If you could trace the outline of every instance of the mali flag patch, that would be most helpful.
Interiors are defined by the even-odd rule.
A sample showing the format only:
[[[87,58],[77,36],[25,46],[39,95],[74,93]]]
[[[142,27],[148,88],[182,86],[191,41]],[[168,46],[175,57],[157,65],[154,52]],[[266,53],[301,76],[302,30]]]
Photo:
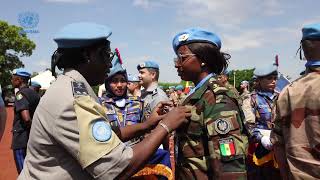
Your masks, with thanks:
[[[224,139],[220,139],[219,141],[219,145],[221,156],[225,156],[223,157],[230,156],[234,156],[236,153],[235,145],[233,139],[231,138],[226,138]]]

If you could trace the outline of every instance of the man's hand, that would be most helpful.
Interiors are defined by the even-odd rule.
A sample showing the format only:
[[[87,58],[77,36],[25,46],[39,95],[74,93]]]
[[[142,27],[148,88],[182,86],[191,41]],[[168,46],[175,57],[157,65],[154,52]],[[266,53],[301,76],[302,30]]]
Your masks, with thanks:
[[[173,103],[169,101],[161,101],[163,102],[159,102],[150,115],[150,117],[145,121],[147,122],[149,127],[152,128],[156,126],[159,122],[160,121],[166,116],[165,111],[167,109],[171,109],[172,106],[173,108]]]

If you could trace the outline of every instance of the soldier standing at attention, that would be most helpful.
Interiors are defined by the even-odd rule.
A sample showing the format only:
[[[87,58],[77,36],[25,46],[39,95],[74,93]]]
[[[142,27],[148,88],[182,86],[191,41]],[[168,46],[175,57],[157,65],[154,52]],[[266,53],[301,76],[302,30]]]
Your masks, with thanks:
[[[270,135],[273,125],[272,118],[274,114],[274,102],[277,98],[279,93],[275,91],[278,73],[277,66],[271,64],[268,66],[262,66],[255,68],[254,73],[256,77],[256,89],[251,94],[250,101],[250,105],[245,107],[243,105],[243,111],[246,117],[245,121],[245,125],[248,131],[250,136],[249,140],[248,161],[248,179],[251,180],[251,179],[272,180],[281,178],[279,170],[277,167],[277,165],[273,159],[272,145],[270,141]],[[246,105],[247,103],[243,104]]]
[[[111,34],[110,29],[104,25],[82,22],[67,25],[58,32],[54,39],[59,46],[52,57],[52,71],[55,76],[54,71],[56,64],[63,72],[46,92],[36,110],[33,120],[24,167],[18,179],[57,179],[61,180],[68,179],[127,179],[139,169],[153,154],[166,136],[184,122],[191,114],[187,107],[180,107],[172,109],[168,114],[161,117],[162,107],[167,104],[160,103],[149,117],[162,119],[149,136],[132,148],[125,145],[111,129],[106,113],[106,109],[99,104],[99,100],[90,86],[95,86],[103,83],[111,65],[113,55],[110,50],[110,43],[107,39]]]
[[[31,74],[22,68],[14,69],[11,81],[14,88],[19,88],[18,92],[16,93],[16,97],[14,105],[14,119],[12,132],[13,134],[12,139],[12,143],[11,147],[13,150],[14,158],[16,165],[17,170],[19,175],[23,167],[23,165],[26,154],[27,144],[29,137],[31,125],[32,121],[31,121],[37,106],[40,100],[40,96],[33,90],[28,87],[28,83],[31,76]]]
[[[303,179],[307,180],[316,179],[320,179],[320,94],[319,88],[320,84],[320,24],[305,25],[302,30],[302,37],[301,44],[305,57],[307,61],[305,65],[306,69],[305,74],[284,89],[279,96],[276,106],[275,127],[271,134],[271,139],[277,159],[279,163],[281,174],[284,179]]]
[[[175,66],[181,79],[185,81],[191,81],[196,85],[181,104],[190,106],[192,115],[188,124],[180,128],[176,131],[178,140],[178,147],[176,172],[176,179],[183,179],[192,180],[199,179],[203,180],[210,179],[246,179],[245,155],[247,148],[247,137],[243,134],[242,117],[235,95],[227,88],[222,85],[220,86],[213,74],[219,74],[228,67],[227,61],[231,56],[220,51],[221,45],[221,40],[216,34],[199,28],[191,28],[178,33],[173,40],[173,49],[177,56],[175,60]]]
[[[229,89],[234,93],[237,98],[238,101],[241,106],[242,104],[242,99],[239,94],[238,90],[233,86],[230,84],[228,80],[229,80],[229,76],[230,72],[226,70],[225,71],[217,76],[217,78],[218,82],[222,84],[224,86]]]

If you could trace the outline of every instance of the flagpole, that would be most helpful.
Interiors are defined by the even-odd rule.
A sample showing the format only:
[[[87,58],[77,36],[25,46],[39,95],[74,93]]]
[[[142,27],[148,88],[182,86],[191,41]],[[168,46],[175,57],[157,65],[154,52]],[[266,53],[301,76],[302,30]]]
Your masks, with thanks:
[[[234,69],[233,73],[234,77],[234,89],[235,87],[235,75],[236,73]]]

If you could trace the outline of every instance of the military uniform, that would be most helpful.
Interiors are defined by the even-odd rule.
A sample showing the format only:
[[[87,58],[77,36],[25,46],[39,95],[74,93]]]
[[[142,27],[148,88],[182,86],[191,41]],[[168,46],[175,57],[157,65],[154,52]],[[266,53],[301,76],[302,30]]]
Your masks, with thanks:
[[[85,117],[90,118],[89,112],[80,117],[75,110],[74,104],[77,97],[86,97],[90,98],[96,102],[98,102],[98,99],[89,85],[80,73],[74,70],[68,70],[55,81],[47,91],[39,104],[34,117],[29,140],[27,154],[24,168],[18,179],[85,179],[91,179],[95,178],[104,179],[114,179],[125,169],[133,155],[132,149],[121,142],[116,135],[112,132],[111,137],[108,141],[98,141],[94,139],[91,131],[87,132],[92,126],[93,121],[88,124],[84,122],[92,120]],[[96,112],[100,118],[107,119],[104,115]],[[92,106],[99,107],[98,103]]]
[[[270,133],[273,127],[272,117],[274,113],[274,101],[278,98],[279,93],[275,91],[271,92],[256,90],[250,94],[250,100],[245,100],[242,108],[245,115],[245,125],[248,131],[250,139],[249,138],[248,163],[248,179],[275,179],[280,178],[280,173],[277,168],[278,166],[274,159],[272,150],[266,149],[262,143],[262,138],[270,139]],[[273,73],[277,73],[277,67],[273,65],[271,66],[262,67],[262,71],[260,67],[255,69],[254,74],[258,77],[264,77],[269,75]]]
[[[192,106],[192,115],[189,124],[177,131],[178,140],[177,171],[177,179],[226,179],[231,178],[242,179],[246,179],[245,155],[247,148],[247,138],[243,133],[242,121],[243,117],[238,104],[233,93],[227,88],[219,86],[216,79],[212,76],[208,76],[200,87],[196,87],[194,91],[186,98],[182,105]]]
[[[320,82],[320,60],[307,60],[306,67],[306,74],[301,77],[291,84],[286,87],[280,94],[279,98],[276,104],[275,127],[271,134],[271,141],[274,146],[276,157],[279,163],[283,179],[304,179],[308,180],[315,179],[320,179],[320,116],[319,112],[320,106],[319,100],[320,94],[319,88]],[[305,39],[319,41],[320,33],[320,24],[312,24],[304,27],[302,31],[303,35],[302,41]]]
[[[14,153],[14,157],[18,173],[20,173],[23,167],[23,163],[26,155],[26,150],[29,137],[30,129],[30,125],[26,124],[22,117],[21,112],[25,110],[29,110],[30,118],[32,119],[36,108],[40,100],[40,96],[33,90],[26,86],[24,87],[18,89],[20,90],[16,93],[16,97],[14,105],[14,118],[12,132],[12,141],[11,148]],[[21,69],[16,69],[13,75],[29,78],[32,75],[25,70],[20,68]]]
[[[42,98],[35,112],[28,145],[27,154],[24,164],[24,168],[18,179],[87,179],[115,179],[128,165],[133,155],[132,149],[121,142],[117,136],[112,130],[106,115],[106,109],[99,104],[99,100],[86,80],[79,72],[71,68],[67,68],[50,87]],[[59,48],[73,48],[90,47],[96,42],[105,40],[112,34],[108,27],[92,23],[74,23],[66,26],[57,34],[54,40],[57,42]],[[59,61],[55,53],[53,62]],[[55,64],[52,65],[54,70]]]

